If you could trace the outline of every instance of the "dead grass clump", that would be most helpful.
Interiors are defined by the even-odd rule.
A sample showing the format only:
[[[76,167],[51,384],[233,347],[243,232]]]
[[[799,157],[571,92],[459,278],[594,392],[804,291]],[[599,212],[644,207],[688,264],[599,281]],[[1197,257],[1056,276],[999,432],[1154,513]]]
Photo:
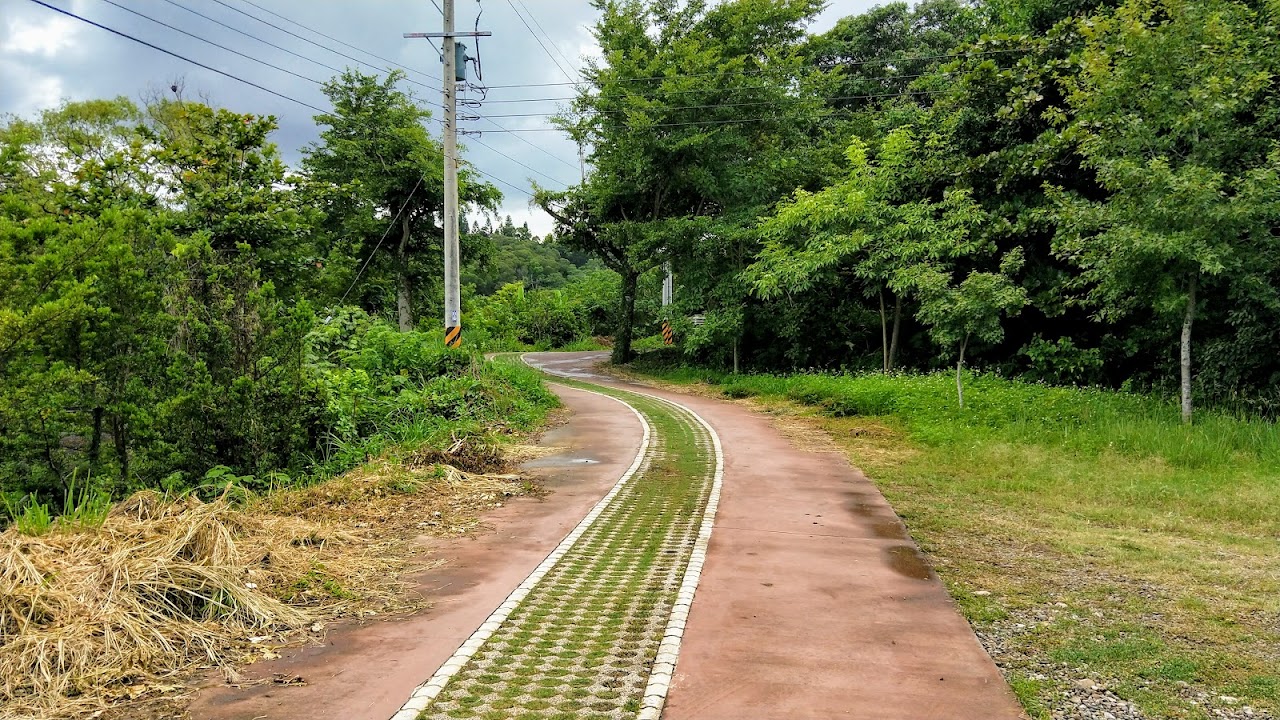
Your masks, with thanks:
[[[271,585],[283,583],[292,565],[270,546],[288,546],[294,537],[311,533],[305,523],[277,518],[266,524],[238,512],[225,502],[203,503],[193,497],[169,504],[155,493],[140,493],[119,505],[98,530],[56,532],[37,537],[24,536],[11,528],[0,534],[0,702],[7,713],[57,717],[99,706],[106,700],[192,663],[224,663],[229,650],[246,637],[299,628],[312,618],[305,610],[285,604],[270,594]]]
[[[459,439],[447,450],[424,449],[415,454],[411,459],[411,463],[416,466],[437,465],[451,466],[469,474],[483,474],[503,472],[509,465],[509,459],[503,448],[494,444],[472,439]]]
[[[454,535],[475,530],[480,512],[537,488],[516,475],[466,473],[452,466],[427,466],[380,459],[325,483],[249,498],[241,507],[224,500],[206,503],[190,496],[173,502],[154,492],[141,492],[116,505],[100,528],[61,528],[41,536],[24,536],[12,527],[0,534],[0,718],[79,718],[123,700],[141,699],[182,689],[181,676],[197,667],[227,667],[275,656],[270,647],[321,631],[328,620],[396,612],[424,605],[425,599],[407,591],[403,577],[422,548],[421,537]]]

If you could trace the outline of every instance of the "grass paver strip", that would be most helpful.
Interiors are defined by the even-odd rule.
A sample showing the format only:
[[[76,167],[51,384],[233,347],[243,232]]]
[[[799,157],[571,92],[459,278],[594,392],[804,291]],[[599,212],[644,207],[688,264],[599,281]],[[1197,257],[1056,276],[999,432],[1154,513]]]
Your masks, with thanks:
[[[649,451],[635,476],[619,490],[592,525],[527,594],[418,716],[422,720],[462,718],[538,720],[580,718],[591,720],[634,718],[641,712],[647,685],[674,608],[682,601],[682,585],[712,489],[716,465],[712,437],[689,411],[661,400],[619,390],[558,379],[563,384],[622,398],[644,416],[653,431]]]

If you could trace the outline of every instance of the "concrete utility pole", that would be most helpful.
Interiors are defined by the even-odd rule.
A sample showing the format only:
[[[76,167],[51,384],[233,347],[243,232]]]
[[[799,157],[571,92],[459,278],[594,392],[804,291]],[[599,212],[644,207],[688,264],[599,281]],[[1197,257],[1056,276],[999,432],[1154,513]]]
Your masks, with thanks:
[[[457,75],[454,32],[454,0],[443,0],[443,77],[444,123],[443,138],[444,160],[444,233],[445,307],[444,311],[445,341],[447,346],[456,347],[461,345],[460,295],[460,267],[456,126],[456,81]]]
[[[670,322],[669,307],[673,303],[674,287],[674,282],[672,268],[670,261],[664,262],[664,270],[665,274],[662,289],[662,302],[664,318],[662,324],[662,332],[665,346],[674,344],[674,333]]]
[[[444,262],[445,308],[444,312],[445,344],[450,347],[460,347],[461,341],[459,219],[456,105],[456,86],[459,81],[465,81],[465,55],[457,51],[466,49],[456,43],[455,38],[461,36],[475,37],[490,36],[491,32],[454,32],[455,0],[443,0],[443,33],[405,33],[404,38],[442,38],[444,122],[443,133],[444,177]]]

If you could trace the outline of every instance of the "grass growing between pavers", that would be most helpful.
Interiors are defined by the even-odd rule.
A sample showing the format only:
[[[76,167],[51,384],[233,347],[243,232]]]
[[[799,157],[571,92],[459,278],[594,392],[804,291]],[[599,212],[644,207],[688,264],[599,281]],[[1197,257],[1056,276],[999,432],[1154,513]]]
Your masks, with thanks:
[[[660,402],[627,393],[566,381],[570,384],[622,397],[644,415],[654,433],[643,465],[572,548],[541,581],[419,717],[423,719],[461,718],[541,720],[612,720],[635,716],[695,541],[712,484],[715,462],[707,432],[687,413]]]
[[[1191,428],[1181,427],[1173,406],[1148,397],[1102,391],[1044,387],[991,377],[967,378],[966,409],[957,408],[953,376],[738,376],[698,369],[643,368],[643,375],[754,404],[774,416],[802,442],[813,443],[812,428],[819,428],[877,483],[906,523],[1033,718],[1049,718],[1063,711],[1077,680],[1096,680],[1152,718],[1201,718],[1262,716],[1280,707],[1280,454],[1280,432],[1274,424],[1203,412]]]

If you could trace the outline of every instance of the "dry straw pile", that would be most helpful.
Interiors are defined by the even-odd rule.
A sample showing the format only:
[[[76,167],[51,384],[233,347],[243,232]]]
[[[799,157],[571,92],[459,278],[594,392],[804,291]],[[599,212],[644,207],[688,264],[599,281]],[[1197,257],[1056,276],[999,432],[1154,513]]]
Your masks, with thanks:
[[[479,512],[532,487],[515,476],[468,474],[452,467],[377,460],[359,470],[320,485],[251,499],[238,507],[225,500],[205,503],[191,497],[172,502],[153,492],[141,492],[116,506],[100,528],[61,527],[43,536],[24,536],[12,528],[0,533],[0,718],[81,718],[119,701],[181,689],[193,669],[232,666],[269,653],[269,645],[301,637],[300,632],[320,630],[327,619],[405,610],[424,600],[406,591],[401,576],[421,546],[421,537],[455,534],[474,529]]]

